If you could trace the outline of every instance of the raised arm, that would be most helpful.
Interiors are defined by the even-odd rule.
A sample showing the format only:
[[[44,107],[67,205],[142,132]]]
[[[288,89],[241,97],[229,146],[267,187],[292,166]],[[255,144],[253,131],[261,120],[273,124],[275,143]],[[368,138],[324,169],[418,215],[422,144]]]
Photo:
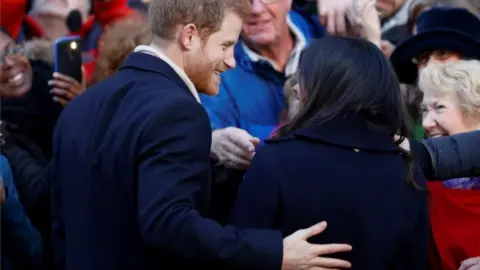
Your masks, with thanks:
[[[427,179],[438,180],[445,180],[453,178],[463,177],[480,176],[480,160],[478,159],[480,151],[480,131],[473,131],[475,132],[464,133],[452,136],[435,138],[426,140],[420,142],[416,141],[411,141],[411,149],[416,160],[425,175]]]

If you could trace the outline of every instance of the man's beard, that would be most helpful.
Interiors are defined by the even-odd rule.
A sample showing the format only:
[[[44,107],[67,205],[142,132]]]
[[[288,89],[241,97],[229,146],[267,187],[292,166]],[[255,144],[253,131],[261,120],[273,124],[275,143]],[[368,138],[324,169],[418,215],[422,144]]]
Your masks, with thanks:
[[[184,66],[187,75],[193,83],[199,93],[203,93],[209,95],[215,95],[219,89],[212,89],[217,87],[212,82],[213,69],[212,64],[205,55],[201,55],[196,57],[189,62],[189,64]]]

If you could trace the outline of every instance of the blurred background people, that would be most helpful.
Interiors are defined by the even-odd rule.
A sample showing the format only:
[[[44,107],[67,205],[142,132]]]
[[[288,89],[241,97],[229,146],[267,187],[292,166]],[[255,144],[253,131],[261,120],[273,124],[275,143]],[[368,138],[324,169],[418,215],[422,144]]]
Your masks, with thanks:
[[[148,25],[148,21],[142,16],[139,16],[135,14],[124,18],[109,26],[106,29],[100,40],[98,57],[94,74],[93,83],[97,83],[117,72],[131,52],[139,45],[147,45],[151,43],[152,39],[151,31]]]

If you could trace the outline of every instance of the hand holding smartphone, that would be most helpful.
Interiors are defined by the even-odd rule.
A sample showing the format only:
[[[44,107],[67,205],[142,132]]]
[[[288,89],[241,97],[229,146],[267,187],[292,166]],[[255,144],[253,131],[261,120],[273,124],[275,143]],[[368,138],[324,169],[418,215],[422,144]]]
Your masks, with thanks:
[[[55,41],[54,50],[55,64],[54,69],[56,73],[60,73],[64,75],[68,76],[74,79],[79,82],[82,82],[82,49],[81,38],[78,36],[69,36],[60,38]]]
[[[54,51],[55,61],[53,79],[49,81],[49,85],[52,87],[51,91],[54,101],[64,106],[68,104],[72,100],[86,90],[86,79],[82,67],[82,60],[81,39],[77,36],[61,37],[55,41]]]

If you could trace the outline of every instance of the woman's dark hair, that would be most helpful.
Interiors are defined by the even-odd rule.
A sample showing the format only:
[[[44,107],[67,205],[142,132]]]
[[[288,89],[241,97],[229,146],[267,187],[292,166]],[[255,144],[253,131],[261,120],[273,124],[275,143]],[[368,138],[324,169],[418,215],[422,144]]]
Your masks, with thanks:
[[[311,44],[303,53],[300,63],[298,72],[302,98],[306,97],[304,104],[298,113],[291,122],[279,129],[276,137],[286,136],[299,129],[321,124],[337,117],[352,115],[358,115],[367,121],[370,127],[392,135],[397,134],[401,137],[397,144],[401,143],[409,134],[408,121],[403,105],[399,83],[389,61],[378,47],[365,40],[332,36],[327,36],[318,40],[314,40]],[[416,187],[413,177],[413,160],[409,153],[402,151],[407,171],[407,182]]]

